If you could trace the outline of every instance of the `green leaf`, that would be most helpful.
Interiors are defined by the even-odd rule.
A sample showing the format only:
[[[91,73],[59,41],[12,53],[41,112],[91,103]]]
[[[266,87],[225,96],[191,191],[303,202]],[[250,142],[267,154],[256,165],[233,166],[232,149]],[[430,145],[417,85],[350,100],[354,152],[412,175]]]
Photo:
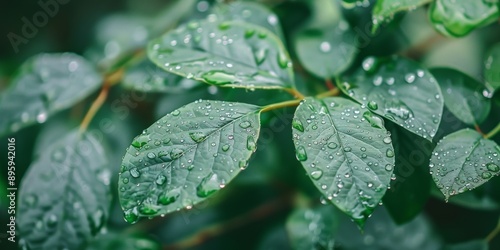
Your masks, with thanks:
[[[430,162],[430,170],[434,181],[447,200],[451,196],[476,188],[486,182],[493,177],[500,174],[500,147],[493,141],[483,138],[478,132],[468,129],[463,129],[444,137],[437,145],[433,152]]]
[[[350,76],[344,77],[338,84],[342,91],[360,103],[366,106],[375,113],[384,117],[392,121],[402,127],[430,141],[435,135],[440,122],[443,108],[443,100],[441,91],[434,77],[424,68],[412,61],[400,57],[382,58],[368,57],[362,63],[362,67]]]
[[[476,28],[484,26],[494,22],[500,15],[498,1],[494,0],[466,1],[444,0],[435,0],[432,4],[429,10],[429,15],[434,28],[442,34],[448,36],[460,37],[466,35]]]
[[[350,28],[346,21],[342,20],[331,26],[320,28],[309,28],[300,32],[295,39],[295,49],[299,59],[305,68],[310,72],[321,78],[331,78],[337,76],[349,67],[357,53],[355,34]]]
[[[22,65],[19,75],[13,81],[7,90],[0,95],[0,113],[4,115],[0,121],[0,135],[15,132],[22,128],[26,127],[35,123],[43,123],[52,115],[77,103],[89,95],[97,89],[102,81],[101,77],[91,64],[81,57],[75,54],[67,53],[62,54],[40,54],[30,59]]]
[[[467,75],[459,71],[448,68],[435,68],[430,70],[432,74],[438,82],[441,88],[443,94],[445,106],[460,120],[469,125],[481,124],[487,117],[490,111],[491,105],[491,100],[483,95],[488,96],[490,93],[486,86]]]
[[[390,135],[383,125],[383,120],[358,104],[346,99],[333,97],[321,100],[306,98],[297,108],[292,125],[297,158],[301,163],[316,187],[329,200],[361,226],[379,203],[387,189],[394,167],[394,152]]]
[[[126,88],[146,92],[180,93],[193,88],[199,85],[199,82],[181,77],[181,76],[166,72],[152,63],[147,59],[146,59],[127,69],[122,82],[122,86]]]
[[[279,38],[284,42],[284,37],[278,17],[270,10],[265,6],[259,3],[255,2],[233,2],[229,4],[220,4],[216,5],[212,11],[212,13],[222,20],[226,21],[237,20],[257,25],[267,29],[272,32]]]
[[[329,206],[318,206],[313,208],[298,208],[287,218],[286,227],[293,249],[299,250],[302,249],[334,249],[334,235],[339,223],[334,209]]]
[[[236,21],[220,22],[210,19],[206,21],[193,21],[165,35],[150,42],[148,46],[148,56],[153,62],[166,71],[207,83],[226,87],[275,89],[288,88],[293,84],[293,73],[289,56],[280,40],[271,31],[255,25]]]
[[[474,189],[474,190],[453,196],[448,199],[448,203],[457,205],[462,207],[476,210],[493,211],[500,209],[500,204],[495,199],[488,195],[486,195],[478,189]],[[431,190],[431,195],[439,199],[443,200],[443,194],[438,188],[434,186]],[[486,186],[490,183],[485,183]]]
[[[489,250],[488,243],[486,240],[471,240],[473,241],[469,241],[461,243],[450,245],[444,247],[443,250]]]
[[[21,181],[17,214],[18,231],[21,238],[19,242],[20,246],[30,249],[78,249],[99,232],[106,222],[111,199],[109,194],[110,174],[106,155],[100,141],[90,134],[80,134],[76,129],[49,146],[40,154],[38,159],[33,162],[28,171]]]
[[[125,218],[128,222],[133,223],[143,216],[149,217],[167,213],[184,208],[190,208],[203,200],[226,185],[243,169],[247,166],[249,158],[256,149],[256,140],[259,134],[260,126],[260,107],[248,104],[200,100],[177,109],[159,120],[134,139],[123,159],[119,183],[120,202],[125,213]]]
[[[433,0],[377,0],[372,11],[373,32],[375,32],[382,23],[390,21],[396,13],[403,11],[410,11],[428,3]]]
[[[496,90],[500,88],[500,43],[492,47],[489,51],[486,58],[487,58],[484,64],[485,64],[485,72],[484,70],[485,81],[490,85]]]
[[[113,250],[117,249],[140,250],[160,250],[161,246],[159,243],[148,237],[143,236],[139,235],[132,235],[113,233],[107,233],[95,238],[84,250]]]

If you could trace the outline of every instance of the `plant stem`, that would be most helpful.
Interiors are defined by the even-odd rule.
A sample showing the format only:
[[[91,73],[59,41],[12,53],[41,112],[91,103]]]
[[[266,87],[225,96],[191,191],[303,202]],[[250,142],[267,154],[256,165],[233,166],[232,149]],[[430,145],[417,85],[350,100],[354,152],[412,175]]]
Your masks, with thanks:
[[[500,122],[496,127],[484,136],[484,138],[488,139],[494,136],[499,132],[500,132]]]
[[[321,93],[315,96],[319,99],[331,96],[337,96],[341,93],[340,92],[338,88],[334,88],[326,92]]]
[[[332,82],[331,79],[327,78],[326,80],[325,78],[325,83],[328,89],[331,90],[336,88]]]
[[[263,108],[261,111],[261,112],[265,112],[270,111],[276,109],[287,107],[293,107],[299,105],[299,103],[303,100],[301,99],[297,99],[295,100],[285,101],[283,102],[271,104],[264,107]]]
[[[109,91],[110,87],[119,82],[123,75],[123,69],[119,69],[105,78],[104,83],[98,96],[94,101],[85,116],[81,124],[79,130],[82,134],[88,127],[93,118],[100,108],[104,103],[107,98]]]
[[[496,235],[500,232],[500,218],[496,226],[493,230],[493,231],[490,232],[485,239],[485,240],[489,242],[494,239]]]
[[[305,97],[301,92],[293,88],[285,88],[287,89],[283,89],[294,97],[294,98],[299,99],[304,99]]]

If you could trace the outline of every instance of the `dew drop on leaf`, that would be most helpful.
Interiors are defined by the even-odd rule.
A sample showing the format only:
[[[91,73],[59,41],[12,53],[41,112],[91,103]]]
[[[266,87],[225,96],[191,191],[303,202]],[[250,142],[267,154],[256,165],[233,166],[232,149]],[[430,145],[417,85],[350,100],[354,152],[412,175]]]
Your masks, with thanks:
[[[180,111],[178,110],[174,110],[171,114],[174,116],[178,116],[180,113]]]
[[[483,172],[481,175],[482,178],[484,179],[488,179],[492,177],[492,174],[489,172]]]
[[[391,149],[387,149],[386,154],[387,157],[392,157],[390,158],[394,157],[394,151]]]
[[[220,189],[220,184],[218,180],[217,175],[213,173],[211,173],[205,177],[197,187],[197,196],[203,198],[207,197]]]
[[[199,143],[205,140],[206,139],[206,135],[202,132],[193,132],[189,133],[190,138],[194,141],[194,142]]]
[[[143,204],[139,209],[140,213],[146,215],[155,215],[158,211],[158,209],[149,204]]]
[[[141,177],[139,176],[141,175],[137,168],[133,168],[129,170],[130,175],[135,178]]]
[[[155,181],[156,184],[159,185],[163,185],[166,181],[166,176],[162,175],[158,175]]]
[[[377,102],[373,101],[369,101],[371,102],[368,102],[367,106],[372,110],[376,110],[378,109],[378,105]]]
[[[304,132],[304,127],[301,121],[297,119],[293,119],[292,122],[292,127],[296,129],[301,132]]]
[[[180,193],[179,189],[175,189],[159,196],[157,202],[160,204],[164,205],[168,205],[176,201],[180,195]]]
[[[498,172],[500,169],[500,167],[497,165],[493,163],[488,163],[486,166],[488,170],[494,172]]]
[[[319,180],[322,177],[323,173],[321,170],[319,170],[311,172],[310,176],[315,180]]]
[[[256,145],[255,140],[253,136],[248,136],[247,139],[247,149],[251,151],[255,151],[256,147]]]
[[[327,144],[327,147],[331,149],[334,149],[338,147],[338,146],[335,142],[331,142]]]
[[[302,146],[298,146],[296,149],[296,157],[299,161],[303,161],[307,160],[307,154],[305,148]]]
[[[238,125],[242,128],[247,128],[251,126],[251,123],[248,121],[244,121],[242,122]]]
[[[124,220],[129,223],[133,224],[137,222],[139,217],[138,216],[138,211],[136,207],[133,208],[128,210],[127,209],[124,213]]]
[[[227,145],[223,145],[222,148],[223,151],[226,152],[229,150],[230,146],[231,145],[225,144]]]
[[[173,159],[177,159],[181,157],[184,152],[182,149],[174,148],[176,149],[173,149],[170,153],[170,157]]]
[[[153,159],[157,156],[152,152],[151,152],[147,154],[147,156],[149,159]]]

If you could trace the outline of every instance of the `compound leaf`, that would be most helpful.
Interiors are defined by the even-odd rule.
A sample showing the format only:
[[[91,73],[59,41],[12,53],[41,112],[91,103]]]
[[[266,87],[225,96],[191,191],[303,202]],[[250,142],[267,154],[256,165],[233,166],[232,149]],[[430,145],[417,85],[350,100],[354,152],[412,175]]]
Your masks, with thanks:
[[[259,26],[237,21],[218,22],[210,19],[203,21],[193,21],[165,35],[150,42],[148,46],[148,56],[153,62],[166,71],[207,83],[226,87],[276,89],[290,87],[293,82],[293,73],[289,56],[280,40],[270,31]]]
[[[435,29],[444,35],[456,37],[460,37],[466,35],[476,28],[478,28],[489,24],[497,20],[500,15],[498,2],[497,0],[485,1],[487,0],[473,1],[438,0],[437,0],[432,3],[429,13],[430,19]]]
[[[478,132],[468,129],[463,129],[449,135],[440,140],[433,152],[430,162],[430,172],[437,186],[447,199],[451,196],[476,188],[495,176],[500,175],[500,147],[493,141],[483,138]]]
[[[343,77],[342,81],[338,83],[343,92],[347,94],[360,103],[366,106],[375,113],[384,117],[392,121],[402,127],[428,140],[432,140],[435,135],[440,123],[443,110],[443,100],[441,90],[434,77],[425,69],[415,62],[400,57],[382,58],[368,57],[362,63],[362,67],[350,76]]]
[[[329,200],[361,226],[379,203],[386,191],[394,168],[394,151],[391,138],[383,123],[383,119],[358,104],[346,99],[333,97],[321,100],[307,98],[298,106],[292,123],[293,131],[293,138],[296,150],[296,157],[301,163],[316,187]]]
[[[98,88],[102,80],[99,74],[87,60],[75,54],[69,53],[62,54],[40,54],[30,59],[22,65],[19,75],[13,81],[7,90],[0,95],[0,113],[4,115],[0,121],[0,135],[15,132],[20,129],[35,123],[43,123],[52,115],[77,103],[89,95]]]
[[[491,100],[483,95],[486,93],[490,93],[486,86],[467,75],[457,70],[446,68],[436,68],[430,70],[431,72],[438,82],[441,88],[443,94],[445,106],[459,119],[465,123],[471,125],[480,124],[486,119],[490,111],[491,105]]]
[[[249,158],[256,149],[256,140],[259,136],[260,124],[260,107],[248,104],[200,100],[180,108],[166,115],[134,139],[123,159],[119,182],[119,189],[120,201],[125,214],[126,221],[133,223],[137,221],[139,217],[149,217],[167,213],[185,208],[189,208],[203,200],[226,185],[243,169],[247,166]]]
[[[110,175],[107,157],[100,141],[90,134],[81,134],[76,129],[63,138],[47,147],[32,164],[21,182],[20,188],[17,223],[21,239],[19,243],[22,248],[33,249],[78,249],[99,232],[107,220],[111,198],[109,193]]]

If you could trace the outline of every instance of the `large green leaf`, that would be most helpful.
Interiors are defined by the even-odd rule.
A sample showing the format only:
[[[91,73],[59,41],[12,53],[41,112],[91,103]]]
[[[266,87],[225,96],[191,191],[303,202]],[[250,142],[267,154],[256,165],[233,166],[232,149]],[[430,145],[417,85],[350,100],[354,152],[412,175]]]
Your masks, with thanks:
[[[451,0],[435,0],[432,4],[429,10],[429,15],[435,29],[444,35],[458,37],[466,35],[476,28],[484,26],[493,22],[500,16],[498,0],[459,1]]]
[[[443,94],[445,106],[459,119],[465,123],[471,125],[480,124],[486,119],[490,111],[491,105],[491,101],[488,97],[490,92],[485,85],[477,81],[471,77],[459,71],[448,68],[435,68],[430,70],[431,72],[438,82],[441,88]]]
[[[286,227],[293,249],[299,250],[304,249],[304,250],[315,249],[334,249],[334,236],[339,223],[335,210],[330,206],[316,206],[318,207],[305,209],[306,208],[298,208],[287,218]]]
[[[380,25],[384,22],[390,21],[396,13],[403,11],[407,11],[411,10],[428,3],[432,0],[377,0],[372,11],[373,30],[376,31]]]
[[[486,58],[485,63],[485,73],[484,71],[485,81],[490,85],[495,89],[495,90],[500,88],[500,43],[492,47],[489,51]]]
[[[57,112],[67,108],[73,105],[89,95],[99,87],[102,79],[90,63],[83,58],[77,55],[69,53],[62,54],[40,54],[30,59],[22,65],[21,69],[18,76],[11,83],[8,89],[0,95],[0,113],[4,116],[0,120],[0,135],[18,131],[20,129],[35,123],[43,123],[52,115]]]
[[[190,208],[226,185],[243,169],[247,166],[250,156],[256,149],[256,141],[259,135],[260,123],[260,107],[248,104],[200,100],[177,109],[159,120],[134,139],[123,159],[119,183],[120,201],[127,221],[133,223],[141,216],[149,217],[167,213],[185,208]]]
[[[190,79],[186,79],[180,76],[166,72],[152,63],[146,58],[146,59],[127,69],[123,78],[122,85],[126,88],[146,92],[180,93],[193,88],[199,85],[199,82]]]
[[[17,214],[18,231],[21,238],[20,245],[29,249],[78,249],[100,231],[107,221],[108,214],[111,198],[109,194],[110,174],[106,155],[100,141],[90,134],[81,134],[75,130],[46,148],[33,163],[21,181]]]
[[[297,108],[292,125],[297,158],[301,163],[316,187],[329,200],[361,226],[379,203],[389,185],[394,166],[394,152],[390,135],[384,127],[384,120],[358,104],[346,99],[334,97],[321,100],[310,98],[305,99]]]
[[[220,86],[246,88],[287,88],[293,84],[293,73],[289,56],[280,40],[270,31],[259,26],[238,21],[219,22],[214,18],[203,21],[193,21],[159,38],[152,40],[148,46],[148,56],[157,65],[167,71],[189,78]]]
[[[350,28],[346,21],[342,20],[331,26],[320,28],[308,28],[298,34],[295,40],[295,49],[301,62],[306,69],[316,75],[322,78],[331,78],[338,75],[350,66],[357,52],[355,34]]]
[[[273,12],[263,5],[259,3],[255,2],[233,2],[229,4],[220,4],[216,5],[212,11],[212,13],[218,16],[221,20],[238,20],[257,25],[267,29],[271,31],[276,35],[284,42],[284,38],[279,19]]]
[[[440,122],[444,103],[441,91],[434,77],[424,68],[412,61],[400,57],[382,58],[368,57],[362,63],[362,67],[350,76],[344,77],[338,84],[342,91],[350,96],[361,104],[365,105],[375,113],[385,117],[402,127],[428,140],[432,140],[435,135]]]
[[[430,163],[430,171],[435,183],[447,199],[451,196],[476,188],[486,182],[493,177],[500,174],[500,147],[493,141],[483,138],[478,132],[468,129],[463,129],[444,137],[438,144],[434,150]]]

